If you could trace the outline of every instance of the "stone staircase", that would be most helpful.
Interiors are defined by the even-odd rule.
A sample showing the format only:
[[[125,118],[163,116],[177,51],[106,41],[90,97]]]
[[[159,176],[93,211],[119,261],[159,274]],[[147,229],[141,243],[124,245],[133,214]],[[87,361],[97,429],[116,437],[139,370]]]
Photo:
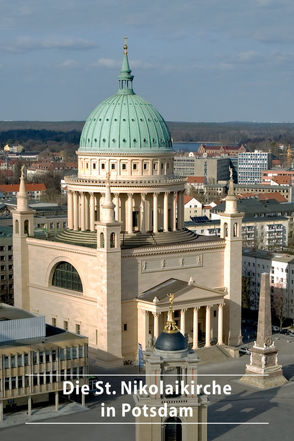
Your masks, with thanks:
[[[139,232],[131,234],[125,233],[121,233],[121,245],[122,249],[128,249],[140,247],[157,246],[189,242],[193,242],[198,239],[198,235],[187,229],[174,232],[169,232],[149,233],[143,234]],[[96,247],[97,241],[97,236],[96,232],[84,231],[77,231],[65,229],[57,234],[54,239],[55,241],[69,243],[82,246],[92,247]]]

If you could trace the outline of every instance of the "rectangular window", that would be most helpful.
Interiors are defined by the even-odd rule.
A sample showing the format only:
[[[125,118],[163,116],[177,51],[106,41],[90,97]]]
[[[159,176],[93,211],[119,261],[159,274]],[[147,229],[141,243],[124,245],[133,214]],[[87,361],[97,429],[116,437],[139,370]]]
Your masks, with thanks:
[[[39,355],[39,363],[42,364],[44,363],[44,352],[40,352]]]
[[[23,365],[23,359],[22,354],[18,354],[17,359],[17,363],[18,367],[22,367]]]
[[[29,365],[29,357],[27,353],[25,353],[24,356],[24,365],[27,366]]]
[[[96,163],[93,163],[93,168],[95,171],[96,167]]]
[[[137,164],[135,162],[133,165],[133,170],[136,170],[137,168]]]
[[[56,319],[54,316],[52,319],[52,326],[56,327]]]
[[[126,170],[127,166],[124,162],[122,165],[122,170]]]
[[[83,346],[79,345],[78,349],[79,353],[79,358],[82,358],[83,356]]]
[[[144,163],[143,165],[143,169],[146,170],[147,170],[147,163]]]
[[[72,347],[72,357],[73,359],[77,359],[77,348],[76,347]]]
[[[111,169],[114,170],[115,170],[115,164],[111,164]]]
[[[71,358],[71,352],[70,348],[66,348],[66,360],[70,360]]]
[[[105,163],[102,163],[101,165],[101,169],[104,170],[105,168]]]
[[[123,331],[127,331],[127,323],[126,323],[124,324],[123,325]]]
[[[66,331],[68,330],[68,321],[64,321],[63,326]]]
[[[76,334],[80,335],[80,324],[76,324]]]
[[[11,355],[11,368],[15,368],[16,366],[16,362],[14,354],[12,357]]]
[[[65,359],[64,349],[60,349],[59,352],[60,357],[60,361],[64,361]]]

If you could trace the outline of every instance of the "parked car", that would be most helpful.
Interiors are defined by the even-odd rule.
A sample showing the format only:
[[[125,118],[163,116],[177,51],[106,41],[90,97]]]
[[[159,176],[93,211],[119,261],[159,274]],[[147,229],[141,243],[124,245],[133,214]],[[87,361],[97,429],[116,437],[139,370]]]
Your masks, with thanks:
[[[288,329],[283,329],[279,332],[282,334],[288,335],[287,334],[289,333]]]
[[[272,326],[272,332],[279,332],[280,330],[281,329],[277,326]]]
[[[239,350],[239,354],[242,355],[242,354],[246,355],[250,355],[251,353],[250,349],[247,347],[241,347]]]

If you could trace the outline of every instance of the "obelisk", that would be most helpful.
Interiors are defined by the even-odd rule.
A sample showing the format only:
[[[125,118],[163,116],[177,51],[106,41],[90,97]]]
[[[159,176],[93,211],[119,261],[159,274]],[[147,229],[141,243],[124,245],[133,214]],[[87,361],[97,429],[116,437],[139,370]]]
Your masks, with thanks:
[[[241,377],[241,381],[256,387],[263,388],[271,388],[280,386],[286,383],[287,381],[283,375],[282,366],[278,364],[278,352],[274,344],[272,336],[271,313],[271,303],[270,284],[269,273],[261,273],[258,321],[257,338],[251,351],[250,364],[246,366],[245,376]]]

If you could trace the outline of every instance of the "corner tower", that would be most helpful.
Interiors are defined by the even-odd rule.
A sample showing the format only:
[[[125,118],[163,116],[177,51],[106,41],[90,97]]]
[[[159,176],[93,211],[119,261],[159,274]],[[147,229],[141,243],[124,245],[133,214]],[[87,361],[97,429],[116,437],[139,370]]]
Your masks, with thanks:
[[[237,207],[237,199],[235,195],[232,173],[232,168],[230,174],[229,190],[226,199],[225,210],[221,215],[221,238],[225,238],[224,271],[224,285],[227,291],[224,313],[224,324],[225,322],[224,335],[225,341],[228,345],[235,346],[239,345],[242,341],[241,330],[241,317],[242,263],[242,222],[243,214],[238,212]]]
[[[13,224],[13,262],[14,284],[14,306],[28,310],[30,309],[28,285],[29,280],[28,279],[28,264],[29,260],[28,257],[27,236],[33,236],[34,228],[34,211],[29,208],[27,195],[25,187],[24,166],[22,166],[21,171],[19,190],[17,194],[17,208],[12,212]]]
[[[101,220],[96,222],[97,240],[97,254],[98,266],[100,277],[99,296],[97,302],[100,310],[98,327],[99,339],[99,348],[104,351],[120,359],[122,357],[121,336],[121,253],[120,240],[121,222],[115,221],[114,210],[114,205],[112,201],[109,178],[108,173],[106,183],[105,195],[101,210]]]

